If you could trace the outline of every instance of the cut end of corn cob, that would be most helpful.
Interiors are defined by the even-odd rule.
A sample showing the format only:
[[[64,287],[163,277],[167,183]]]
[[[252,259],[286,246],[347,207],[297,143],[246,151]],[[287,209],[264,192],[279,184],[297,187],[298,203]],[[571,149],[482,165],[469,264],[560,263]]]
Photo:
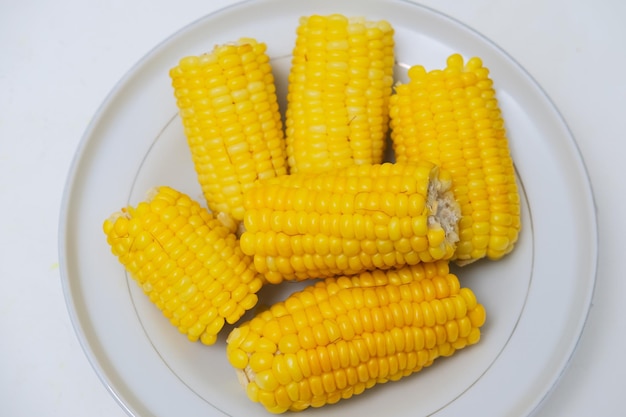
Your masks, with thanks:
[[[243,252],[254,257],[255,268],[274,284],[285,280],[300,280],[343,274],[354,274],[365,270],[380,269],[450,258],[454,252],[458,238],[459,208],[450,189],[451,183],[449,174],[426,160],[413,163],[397,164],[354,165],[330,172],[315,174],[293,174],[260,182],[245,194],[244,232],[240,241]]]
[[[207,345],[213,344],[225,323],[234,323],[257,303],[257,294],[263,283],[263,278],[254,270],[251,258],[242,253],[236,236],[231,229],[186,195],[169,187],[162,186],[151,190],[147,199],[134,207],[126,207],[104,221],[103,228],[112,252],[148,297],[162,312],[167,319],[192,341],[200,340]]]
[[[448,58],[446,69],[426,71],[423,66],[415,65],[408,70],[409,83],[397,85],[390,104],[391,136],[396,159],[400,162],[421,159],[426,159],[449,171],[452,177],[452,189],[461,208],[462,218],[459,224],[459,241],[455,255],[457,263],[463,265],[482,258],[499,259],[512,250],[517,240],[521,226],[520,217],[520,201],[513,163],[510,153],[503,120],[489,71],[479,58],[471,58],[465,63],[461,55],[453,54]]]
[[[261,404],[270,412],[301,411],[310,407],[319,407],[358,395],[375,385],[398,380],[429,366],[439,357],[451,356],[456,351],[479,341],[481,328],[486,320],[485,310],[470,289],[461,287],[457,277],[449,272],[447,262],[433,262],[384,271],[367,272],[357,276],[328,278],[292,295],[234,329],[227,338],[227,355],[250,399]]]
[[[290,172],[312,173],[339,168],[354,164],[382,163],[388,128],[388,102],[392,91],[394,60],[394,29],[387,21],[369,21],[362,17],[354,18],[338,14],[324,16],[316,15],[301,17],[297,31],[289,79],[286,115],[286,132],[288,161]]]
[[[286,174],[287,168],[284,134],[270,59],[266,52],[266,45],[250,38],[242,38],[237,42],[217,45],[211,53],[183,58],[170,72],[177,105],[200,184],[209,207],[214,212],[225,212],[238,222],[243,218],[242,194],[255,180]]]

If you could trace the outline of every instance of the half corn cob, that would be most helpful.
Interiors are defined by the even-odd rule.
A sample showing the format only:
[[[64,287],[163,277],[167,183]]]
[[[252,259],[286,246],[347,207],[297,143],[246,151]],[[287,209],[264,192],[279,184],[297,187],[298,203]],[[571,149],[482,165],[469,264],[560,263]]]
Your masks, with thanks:
[[[290,171],[307,173],[338,168],[353,164],[382,162],[388,126],[388,105],[393,79],[394,53],[394,30],[387,21],[368,21],[363,18],[351,18],[338,14],[325,16],[315,15],[300,18],[289,79],[286,115],[286,131],[288,160]]]
[[[449,174],[426,160],[414,163],[400,164],[353,165],[335,171],[316,174],[292,174],[261,181],[245,194],[244,232],[240,240],[243,252],[254,257],[255,268],[270,282],[278,283],[284,280],[301,280],[341,274],[352,274],[367,270],[451,258],[455,249],[459,211],[451,191]]]
[[[245,37],[234,44],[217,45],[211,53],[183,58],[170,72],[175,95],[198,178],[209,207],[214,212],[223,212],[240,221],[243,215],[242,194],[256,179],[286,174],[287,168],[283,127],[278,105],[273,75],[265,44]]]
[[[207,345],[213,344],[225,322],[234,323],[248,310],[256,305],[258,291],[264,282],[261,276],[254,270],[251,259],[242,253],[236,236],[230,228],[222,224],[217,218],[186,195],[168,187],[158,187],[150,198],[134,207],[127,207],[105,220],[103,228],[112,251],[150,299],[174,325],[192,341],[200,340]]]
[[[234,329],[227,338],[227,355],[250,399],[261,404],[270,412],[300,411],[310,407],[318,407],[357,395],[377,384],[398,380],[431,365],[436,358],[452,355],[455,351],[479,342],[481,329],[486,317],[485,310],[469,288],[461,288],[457,277],[449,272],[447,262],[440,261],[402,268],[398,270],[376,271],[351,277],[329,278],[292,295]]]
[[[390,104],[391,134],[396,160],[400,162],[422,159],[427,159],[449,171],[452,177],[452,189],[461,208],[462,218],[459,224],[459,241],[454,258],[461,264],[468,263],[484,257],[499,259],[513,249],[520,230],[520,200],[503,120],[488,69],[483,66],[480,58],[472,58],[465,64],[460,54],[454,54],[448,58],[445,70],[426,71],[421,65],[408,69],[409,83],[397,85]]]

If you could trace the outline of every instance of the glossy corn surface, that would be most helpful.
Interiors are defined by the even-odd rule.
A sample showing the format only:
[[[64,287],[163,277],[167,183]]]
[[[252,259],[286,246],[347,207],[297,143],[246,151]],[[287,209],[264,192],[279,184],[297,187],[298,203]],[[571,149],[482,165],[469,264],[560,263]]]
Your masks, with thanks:
[[[353,397],[378,384],[399,380],[432,365],[437,358],[450,356],[458,350],[480,341],[480,329],[486,318],[485,310],[470,289],[461,287],[457,277],[449,272],[448,263],[439,261],[385,271],[367,272],[353,277],[333,277],[309,286],[274,305],[233,330],[227,340],[227,355],[252,401],[259,402],[270,412],[301,411],[311,407],[319,407]]]
[[[260,182],[245,194],[244,232],[241,237],[242,252],[254,257],[255,268],[266,277],[269,282],[278,283],[284,280],[299,280],[342,274],[351,274],[379,268],[386,269],[396,266],[451,258],[455,250],[459,209],[449,188],[451,183],[449,175],[430,162],[422,161],[414,163],[399,164],[354,165],[341,169],[315,174],[293,174]]]
[[[388,104],[392,85],[394,58],[394,30],[387,21],[369,21],[362,18],[351,18],[338,14],[324,16],[316,15],[302,17],[297,31],[289,80],[286,115],[286,131],[289,168],[291,172],[315,172],[342,167],[353,164],[382,162],[388,126]]]
[[[226,322],[233,323],[257,303],[257,293],[263,282],[262,277],[254,270],[251,259],[242,253],[236,236],[230,228],[222,224],[217,218],[186,195],[169,187],[158,187],[152,196],[135,207],[127,207],[104,221],[103,229],[112,252],[150,299],[179,331],[193,341],[199,340],[208,345],[215,343],[218,334]]]
[[[249,38],[244,38],[235,43],[216,46],[211,53],[183,58],[170,72],[174,94],[199,181],[210,209],[214,212],[226,213],[238,221],[243,218],[242,194],[255,180],[285,174],[287,170],[284,134],[276,93],[275,82],[265,44]]]
[[[453,191],[462,211],[462,218],[459,224],[460,238],[455,255],[456,262],[463,264],[483,258],[498,259],[511,251],[518,238],[521,226],[520,215],[520,198],[503,118],[489,72],[479,58],[471,58],[466,63],[461,55],[455,54],[448,57],[446,68],[428,71],[422,66],[411,67],[408,71],[409,82],[396,86],[390,105],[391,135],[396,161],[426,159],[449,171],[452,177]]]

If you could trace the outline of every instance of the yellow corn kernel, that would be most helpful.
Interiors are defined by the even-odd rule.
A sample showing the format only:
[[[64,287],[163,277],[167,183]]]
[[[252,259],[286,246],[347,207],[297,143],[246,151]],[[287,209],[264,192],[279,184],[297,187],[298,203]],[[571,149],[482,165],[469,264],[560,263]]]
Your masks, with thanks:
[[[256,293],[261,287],[263,279],[254,269],[252,259],[242,253],[236,235],[217,218],[186,195],[169,187],[157,187],[146,200],[134,207],[128,206],[104,221],[103,228],[112,251],[137,283],[151,300],[173,324],[192,341],[200,340],[207,345],[215,343],[217,335],[226,322],[233,324],[258,301]],[[253,287],[256,291],[248,291]]]
[[[243,215],[242,194],[257,179],[286,174],[287,166],[282,120],[279,111],[273,75],[265,44],[249,38],[243,38],[237,42],[215,46],[212,52],[203,55],[184,57],[170,72],[175,97],[198,178],[209,207],[214,213],[224,213],[235,221],[240,221]]]
[[[390,122],[392,142],[396,160],[400,162],[427,159],[439,165],[451,174],[454,194],[461,208],[462,219],[459,225],[459,240],[454,256],[457,263],[463,265],[485,257],[496,260],[510,252],[517,241],[520,229],[520,201],[513,162],[511,157],[503,119],[488,70],[479,58],[472,58],[465,63],[461,55],[455,53],[448,58],[446,68],[428,71],[419,64],[408,69],[409,82],[397,85],[390,101]]]
[[[233,329],[227,339],[227,355],[250,399],[261,404],[270,412],[301,411],[310,407],[319,407],[353,397],[380,383],[399,380],[431,365],[437,358],[450,356],[457,350],[479,342],[480,328],[485,323],[486,311],[469,288],[460,288],[457,276],[450,273],[447,261],[438,261],[431,264],[421,264],[383,271],[364,272],[353,276],[330,277],[297,291],[265,312]],[[288,323],[278,331],[282,334],[277,346],[291,346],[304,334],[309,334],[310,345],[287,353],[279,349],[269,353],[260,342],[266,333],[277,333],[281,323]],[[349,338],[344,337],[339,329],[349,323],[352,329]],[[458,315],[454,306],[457,299],[464,307],[463,315]],[[303,328],[297,329],[290,324],[304,319]],[[303,311],[311,313],[301,318],[295,319],[296,314]],[[397,281],[397,274],[406,277],[405,282]],[[242,350],[240,346],[252,346],[250,350]],[[423,291],[415,291],[417,288],[428,288]]]
[[[368,21],[362,18],[351,18],[338,14],[324,16],[317,15],[302,17],[297,30],[289,79],[285,127],[286,131],[288,163],[291,172],[317,172],[353,164],[382,162],[388,126],[388,105],[393,79],[394,53],[394,30],[387,21]]]
[[[240,241],[243,252],[253,257],[255,266],[269,282],[278,283],[284,280],[299,280],[342,274],[354,274],[364,270],[387,269],[396,266],[451,258],[455,248],[459,208],[448,188],[451,182],[440,180],[446,175],[430,162],[422,161],[414,163],[392,163],[354,165],[329,172],[314,174],[293,174],[261,181],[245,193],[244,231]],[[403,203],[391,205],[388,201],[404,201],[400,196],[415,202],[407,206]]]

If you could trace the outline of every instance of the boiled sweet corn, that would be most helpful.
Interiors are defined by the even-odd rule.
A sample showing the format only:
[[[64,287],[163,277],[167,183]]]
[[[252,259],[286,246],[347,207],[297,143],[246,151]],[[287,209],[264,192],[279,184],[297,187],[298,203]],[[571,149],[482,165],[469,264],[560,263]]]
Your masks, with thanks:
[[[169,187],[158,187],[150,197],[135,207],[127,207],[104,221],[103,228],[112,251],[149,298],[162,312],[165,317],[192,341],[200,339],[202,343],[209,345],[215,343],[218,334],[226,322],[234,323],[248,310],[255,306],[258,298],[256,294],[264,282],[263,278],[254,270],[251,259],[241,252],[237,238],[230,227],[223,225],[219,219],[187,196]]]
[[[272,70],[266,50],[266,45],[245,37],[236,43],[219,45],[210,53],[198,56],[189,56],[181,59],[178,65],[170,70],[176,101],[200,184],[209,207],[214,212],[225,212],[238,221],[243,218],[242,193],[257,179],[286,174],[287,168],[284,135]]]
[[[401,164],[352,165],[342,169],[316,174],[291,174],[262,181],[245,193],[244,231],[240,240],[243,252],[254,257],[255,268],[270,282],[278,283],[284,280],[301,280],[341,274],[352,274],[367,270],[451,258],[455,249],[459,209],[451,192],[449,174],[426,160],[413,163]]]
[[[387,21],[368,21],[362,18],[351,18],[338,14],[325,16],[315,15],[302,17],[298,27],[289,78],[286,117],[287,154],[290,171],[309,173],[338,168],[353,164],[382,162],[388,127],[388,105],[393,79],[394,55],[394,30]]]
[[[384,271],[378,270],[351,277],[333,277],[309,286],[272,306],[233,330],[227,338],[227,355],[250,399],[261,404],[270,412],[300,411],[312,407],[319,407],[358,395],[375,385],[398,380],[431,365],[435,359],[452,355],[455,351],[478,342],[487,314],[470,289],[461,287],[457,277],[449,272],[447,262],[440,261]]]
[[[445,70],[426,71],[422,66],[413,66],[408,70],[409,82],[396,86],[390,105],[391,134],[396,160],[400,162],[425,158],[451,172],[453,193],[461,208],[462,218],[459,224],[459,241],[454,257],[460,265],[485,257],[498,259],[511,251],[516,243],[520,229],[520,198],[502,116],[489,73],[479,58],[472,58],[465,64],[460,54],[454,54],[448,58]]]

